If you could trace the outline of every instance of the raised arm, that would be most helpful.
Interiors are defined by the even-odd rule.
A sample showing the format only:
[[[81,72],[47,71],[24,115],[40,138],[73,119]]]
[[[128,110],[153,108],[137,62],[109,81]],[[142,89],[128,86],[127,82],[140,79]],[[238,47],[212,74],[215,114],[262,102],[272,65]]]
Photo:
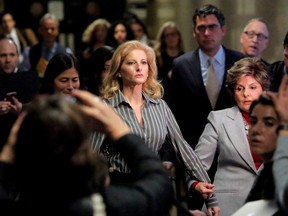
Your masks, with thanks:
[[[283,78],[277,94],[270,92],[266,93],[271,96],[274,103],[275,108],[280,119],[280,125],[278,129],[278,135],[277,146],[276,150],[274,154],[273,173],[274,177],[276,192],[276,198],[281,208],[286,212],[288,212],[288,172],[287,168],[288,164],[288,75],[285,75]]]

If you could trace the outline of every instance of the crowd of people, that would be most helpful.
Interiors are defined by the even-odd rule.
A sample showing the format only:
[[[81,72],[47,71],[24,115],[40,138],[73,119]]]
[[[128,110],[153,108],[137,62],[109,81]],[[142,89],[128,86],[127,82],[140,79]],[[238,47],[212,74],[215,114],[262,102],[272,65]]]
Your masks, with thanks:
[[[0,14],[0,196],[1,214],[16,216],[24,214],[35,215],[116,215],[123,216],[142,215],[169,216],[174,205],[178,216],[189,215],[230,216],[246,203],[257,200],[273,200],[278,203],[276,215],[285,215],[288,211],[288,175],[285,169],[288,156],[287,144],[288,130],[288,32],[283,41],[283,59],[270,64],[261,57],[269,42],[269,29],[265,20],[259,17],[248,20],[239,38],[241,50],[234,50],[222,44],[227,30],[223,11],[211,4],[204,4],[193,12],[193,37],[198,45],[193,51],[185,51],[181,32],[173,20],[163,23],[155,39],[151,38],[144,23],[135,15],[111,22],[103,18],[94,19],[83,32],[81,47],[77,52],[59,42],[60,25],[56,16],[48,12],[40,18],[37,33],[31,27],[23,30],[18,28],[11,12],[5,11]],[[171,172],[174,168],[177,181],[173,188]],[[185,205],[179,200],[181,192],[185,198]]]

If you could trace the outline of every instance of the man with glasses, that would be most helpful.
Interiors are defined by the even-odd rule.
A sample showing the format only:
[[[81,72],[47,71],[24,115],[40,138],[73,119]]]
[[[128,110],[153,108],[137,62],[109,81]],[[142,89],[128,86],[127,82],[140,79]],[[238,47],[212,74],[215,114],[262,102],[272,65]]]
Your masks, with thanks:
[[[225,84],[227,70],[237,61],[245,56],[242,53],[228,49],[222,45],[222,40],[226,32],[225,17],[221,10],[212,5],[208,4],[195,10],[193,17],[193,35],[199,45],[197,49],[186,53],[175,59],[173,63],[171,85],[171,108],[183,134],[187,142],[194,148],[197,143],[199,138],[202,133],[207,122],[207,117],[210,111],[222,109],[233,106],[232,100],[226,89]],[[213,68],[217,78],[213,80],[218,83],[219,89],[215,89],[216,92],[215,105],[211,103],[206,89],[207,75],[208,68],[210,64],[208,60],[213,58]],[[196,197],[196,199],[188,203],[190,208],[201,208],[201,204],[195,204],[200,199]],[[215,168],[212,168],[209,172],[211,180],[213,180],[214,173]]]
[[[249,20],[247,24],[244,28],[242,33],[240,37],[241,48],[240,51],[244,54],[250,57],[262,57],[262,54],[267,47],[268,46],[269,38],[269,34],[268,27],[266,21],[262,18],[254,18],[250,20]],[[266,66],[270,66],[268,62],[262,59]]]

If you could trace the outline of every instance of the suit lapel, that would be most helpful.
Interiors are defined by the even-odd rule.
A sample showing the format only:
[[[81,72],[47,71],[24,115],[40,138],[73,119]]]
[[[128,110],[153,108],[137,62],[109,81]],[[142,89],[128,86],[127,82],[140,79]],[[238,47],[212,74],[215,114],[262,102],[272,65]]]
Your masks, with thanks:
[[[190,65],[192,76],[192,77],[194,77],[193,83],[194,81],[195,85],[196,86],[200,86],[202,90],[202,86],[204,91],[205,89],[205,88],[202,75],[199,56],[199,49],[198,49],[194,52],[193,52],[191,57],[192,61],[190,61],[191,65]],[[193,65],[192,63],[193,61]]]
[[[250,150],[250,146],[248,140],[247,140],[245,131],[244,126],[243,118],[241,113],[238,108],[238,107],[235,106],[227,112],[227,122],[224,122],[224,128],[226,131],[227,135],[231,141],[231,143],[239,154],[245,163],[249,166],[251,170],[257,174],[257,170],[256,170],[252,156]],[[235,131],[232,134],[231,131]]]
[[[192,61],[190,61],[190,66],[192,75],[191,76],[192,79],[191,84],[193,83],[193,87],[192,87],[191,91],[196,91],[200,92],[200,93],[205,100],[206,106],[210,106],[210,110],[212,110],[212,108],[210,102],[204,83],[202,75],[201,67],[199,55],[199,48],[193,52],[191,56]],[[193,65],[192,63],[193,61]]]

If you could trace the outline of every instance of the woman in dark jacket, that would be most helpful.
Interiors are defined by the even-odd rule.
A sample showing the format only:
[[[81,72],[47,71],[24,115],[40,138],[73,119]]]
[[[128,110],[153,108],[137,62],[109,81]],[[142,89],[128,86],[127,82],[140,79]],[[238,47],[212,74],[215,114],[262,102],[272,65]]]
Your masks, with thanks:
[[[115,112],[98,98],[88,92],[77,90],[74,95],[84,106],[67,100],[67,96],[54,95],[41,97],[32,102],[25,111],[21,113],[11,132],[9,140],[0,155],[0,199],[1,215],[45,215],[59,215],[88,216],[93,215],[154,216],[168,215],[173,197],[173,188],[159,159],[144,143],[142,139],[131,133],[129,128]],[[119,149],[131,167],[134,180],[132,184],[121,186],[108,185],[108,171],[101,158],[93,153],[89,141],[89,133],[92,128],[107,134]]]

